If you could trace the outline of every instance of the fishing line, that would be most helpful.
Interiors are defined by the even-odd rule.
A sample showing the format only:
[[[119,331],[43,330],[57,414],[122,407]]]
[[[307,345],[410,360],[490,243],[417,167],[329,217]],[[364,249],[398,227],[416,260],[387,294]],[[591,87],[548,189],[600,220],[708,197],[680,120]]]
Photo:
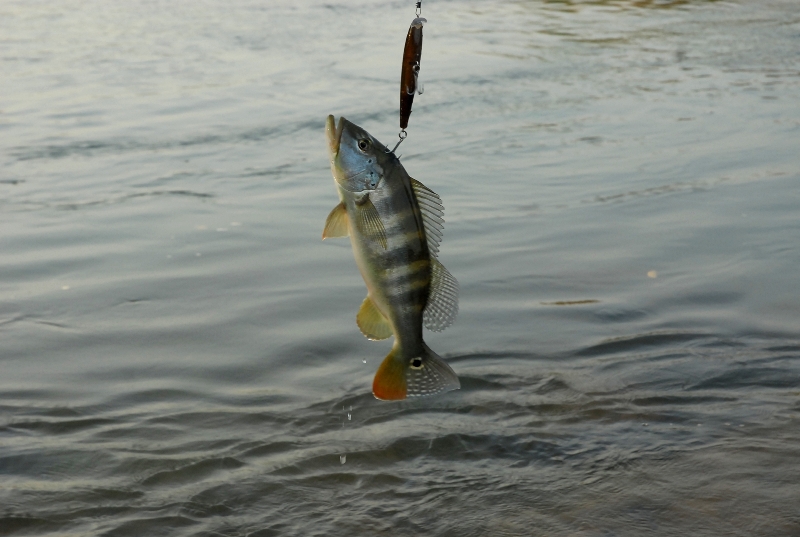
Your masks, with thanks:
[[[422,29],[427,20],[421,17],[422,7],[422,0],[416,2],[415,17],[410,26],[407,34],[404,49],[400,85],[400,125],[399,140],[395,146],[389,153],[393,153],[405,139],[408,134],[406,130],[411,112],[414,95],[423,93],[423,86],[419,79],[422,44]]]

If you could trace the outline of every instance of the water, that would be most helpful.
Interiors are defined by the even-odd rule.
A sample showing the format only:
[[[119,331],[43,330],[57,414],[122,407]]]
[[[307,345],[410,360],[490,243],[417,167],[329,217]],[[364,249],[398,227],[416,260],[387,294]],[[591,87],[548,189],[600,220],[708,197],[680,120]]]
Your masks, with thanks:
[[[396,139],[400,57],[414,2],[10,2],[0,7],[0,535],[251,535],[522,535],[581,536],[696,535],[788,536],[800,534],[800,297],[797,285],[800,245],[800,14],[796,2],[612,1],[425,2],[424,95],[417,97],[402,155],[407,171],[443,197],[447,221],[440,259],[461,282],[461,313],[452,328],[425,338],[460,374],[463,389],[441,397],[396,403],[376,402],[370,392],[372,376],[391,343],[365,341],[353,321],[365,292],[346,240],[319,241],[324,219],[337,200],[325,153],[324,120],[327,114],[345,115],[388,144]]]

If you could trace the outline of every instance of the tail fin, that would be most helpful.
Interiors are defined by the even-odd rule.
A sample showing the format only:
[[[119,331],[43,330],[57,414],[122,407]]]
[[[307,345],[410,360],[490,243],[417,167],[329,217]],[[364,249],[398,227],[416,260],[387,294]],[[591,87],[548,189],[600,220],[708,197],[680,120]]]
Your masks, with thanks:
[[[460,382],[452,369],[446,362],[423,343],[423,351],[420,356],[415,356],[407,359],[403,357],[396,347],[388,354],[380,366],[374,378],[373,385],[373,393],[376,398],[383,400],[399,400],[408,397],[428,396],[453,390],[460,388]]]

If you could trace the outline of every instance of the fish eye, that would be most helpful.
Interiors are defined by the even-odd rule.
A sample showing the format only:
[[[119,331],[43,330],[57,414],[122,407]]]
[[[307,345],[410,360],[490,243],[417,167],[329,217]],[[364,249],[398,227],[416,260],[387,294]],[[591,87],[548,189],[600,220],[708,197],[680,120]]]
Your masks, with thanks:
[[[368,140],[364,139],[358,141],[358,146],[361,151],[366,151],[369,147],[370,144]]]
[[[423,364],[421,359],[420,357],[416,357],[411,360],[410,364],[413,369],[421,369]]]

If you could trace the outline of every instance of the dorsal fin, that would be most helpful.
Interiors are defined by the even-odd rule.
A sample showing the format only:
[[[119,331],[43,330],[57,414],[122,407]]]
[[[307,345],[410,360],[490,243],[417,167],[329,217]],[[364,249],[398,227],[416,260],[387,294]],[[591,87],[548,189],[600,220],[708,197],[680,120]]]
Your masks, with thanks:
[[[431,282],[428,300],[423,313],[423,323],[429,330],[440,332],[454,322],[458,312],[458,305],[459,285],[457,281],[441,263],[435,257],[431,257]]]
[[[438,255],[438,248],[443,236],[444,218],[443,220],[444,209],[441,199],[437,194],[415,179],[410,178],[411,184],[418,201],[419,206],[422,216],[428,244],[429,251],[432,256]]]

